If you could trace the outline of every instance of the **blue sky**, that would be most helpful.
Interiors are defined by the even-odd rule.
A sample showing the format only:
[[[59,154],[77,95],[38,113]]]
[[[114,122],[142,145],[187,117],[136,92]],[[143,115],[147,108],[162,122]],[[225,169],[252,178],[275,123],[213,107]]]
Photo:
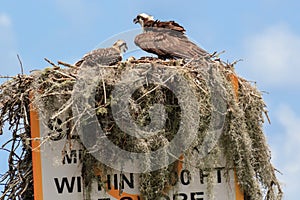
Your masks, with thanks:
[[[2,1],[0,9],[0,75],[14,75],[21,72],[16,54],[20,54],[26,73],[34,69],[42,69],[48,65],[42,58],[46,57],[53,61],[60,60],[72,63],[113,35],[140,27],[131,22],[138,13],[145,12],[153,15],[157,18],[163,20],[174,20],[185,27],[189,36],[209,52],[226,50],[226,53],[222,55],[222,59],[232,62],[239,59],[244,59],[236,65],[236,71],[243,77],[250,80],[256,81],[258,88],[267,92],[263,95],[267,103],[272,124],[266,124],[265,129],[269,144],[272,151],[274,166],[284,174],[277,174],[284,186],[285,199],[294,200],[299,198],[298,191],[300,187],[300,133],[300,108],[299,104],[300,90],[300,28],[299,1],[293,0],[282,1],[276,0],[228,1],[212,1],[192,0],[188,1],[170,0],[159,1],[131,0],[88,1],[78,0],[68,0],[38,1],[29,0],[25,1]],[[4,141],[5,137],[0,136],[0,144]],[[0,166],[1,171],[5,159]]]

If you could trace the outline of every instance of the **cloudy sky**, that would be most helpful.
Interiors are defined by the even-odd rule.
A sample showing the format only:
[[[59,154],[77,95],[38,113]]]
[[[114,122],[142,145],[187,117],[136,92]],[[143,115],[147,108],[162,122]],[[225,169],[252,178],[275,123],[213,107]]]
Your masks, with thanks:
[[[190,0],[186,1],[172,0],[154,0],[150,1],[140,0],[116,0],[98,1],[68,0],[38,1],[29,0],[25,1],[2,1],[0,8],[0,75],[14,75],[20,73],[20,68],[16,55],[20,54],[26,73],[34,69],[42,69],[48,65],[42,58],[46,57],[53,61],[60,60],[73,63],[85,53],[101,44],[113,35],[140,28],[131,21],[138,13],[145,12],[153,15],[159,19],[166,20],[173,19],[185,27],[189,36],[209,52],[226,50],[222,57],[226,61],[232,62],[239,59],[244,59],[236,65],[236,70],[242,77],[256,82],[259,89],[265,91],[264,96],[267,103],[272,124],[265,124],[265,130],[272,153],[274,166],[283,173],[277,175],[284,186],[285,199],[294,200],[299,199],[300,177],[300,109],[299,103],[300,98],[300,26],[299,1],[293,0],[282,1],[274,0],[233,1],[234,0],[217,1]],[[5,137],[0,136],[0,144],[4,141]],[[5,161],[0,163],[0,171],[3,167]]]

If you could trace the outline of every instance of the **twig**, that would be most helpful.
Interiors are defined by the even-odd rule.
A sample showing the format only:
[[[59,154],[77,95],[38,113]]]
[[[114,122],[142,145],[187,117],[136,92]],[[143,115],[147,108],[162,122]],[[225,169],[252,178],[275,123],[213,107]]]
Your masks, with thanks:
[[[72,79],[75,80],[75,78],[69,75],[58,70],[56,70],[56,73],[58,73],[62,75]]]
[[[274,171],[278,172],[279,174],[283,175],[283,173],[277,169],[275,168],[274,167]]]
[[[53,62],[46,58],[44,58],[44,60],[56,68],[59,68],[59,66],[55,65]]]
[[[61,65],[72,68],[76,68],[77,67],[71,64],[66,63],[62,61],[58,61],[58,65]]]
[[[71,98],[63,105],[65,106],[61,107],[64,109],[60,109],[57,113],[54,114],[56,115],[51,116],[51,119],[54,119],[64,112],[70,107],[72,106],[73,102]]]
[[[104,104],[108,103],[107,102],[106,95],[106,88],[104,79],[102,78],[103,91],[104,95],[103,93],[104,97]],[[101,69],[100,72],[101,76],[103,76]]]
[[[22,76],[24,73],[24,71],[22,62],[18,54],[17,53],[17,57],[20,64],[21,72]]]
[[[236,65],[237,63],[243,61],[243,59],[238,59],[240,60],[237,60],[230,64],[232,66]]]
[[[13,76],[0,76],[0,78],[16,78]]]
[[[264,110],[264,113],[267,119],[269,124],[271,124],[271,121],[268,114],[268,111]]]
[[[225,53],[225,50],[222,51],[218,53],[217,52],[212,55],[212,57],[214,57],[218,58],[220,55]]]
[[[195,57],[193,58],[187,62],[187,63],[182,66],[182,68],[184,68],[194,61],[195,59]]]
[[[164,84],[170,80],[170,79],[174,77],[174,75],[172,75],[164,81],[162,83],[161,85],[158,85],[149,91],[144,94],[135,101],[137,102],[143,98],[144,97],[151,93],[157,89],[162,86],[162,84]]]

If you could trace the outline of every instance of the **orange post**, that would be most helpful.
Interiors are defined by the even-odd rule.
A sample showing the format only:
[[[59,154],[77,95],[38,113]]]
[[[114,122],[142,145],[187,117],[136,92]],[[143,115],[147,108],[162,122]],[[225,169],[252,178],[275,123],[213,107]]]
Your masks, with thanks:
[[[229,78],[232,84],[234,91],[236,100],[238,100],[238,91],[239,87],[238,78],[235,74],[231,73],[230,75],[229,73]],[[234,171],[235,185],[235,192],[236,200],[244,200],[244,195],[238,183],[236,172],[237,171]]]
[[[40,136],[39,117],[38,112],[37,112],[32,104],[30,104],[30,125],[32,141],[31,143],[32,147],[32,159],[33,173],[34,193],[34,200],[43,200],[42,178],[42,168],[40,150]],[[30,100],[32,96],[30,94]]]

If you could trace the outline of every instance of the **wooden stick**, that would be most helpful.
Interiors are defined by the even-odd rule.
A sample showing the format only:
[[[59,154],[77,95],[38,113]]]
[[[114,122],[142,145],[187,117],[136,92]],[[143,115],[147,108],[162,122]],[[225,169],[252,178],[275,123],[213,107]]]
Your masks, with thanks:
[[[56,65],[48,59],[46,58],[44,58],[44,60],[56,68],[58,68],[60,67]]]
[[[72,68],[76,68],[76,66],[66,63],[62,61],[58,61],[58,65],[61,65]]]
[[[13,76],[0,76],[0,78],[16,78]]]
[[[21,69],[21,73],[23,76],[24,72],[23,65],[21,60],[18,54],[17,53],[17,57],[20,64]]]

